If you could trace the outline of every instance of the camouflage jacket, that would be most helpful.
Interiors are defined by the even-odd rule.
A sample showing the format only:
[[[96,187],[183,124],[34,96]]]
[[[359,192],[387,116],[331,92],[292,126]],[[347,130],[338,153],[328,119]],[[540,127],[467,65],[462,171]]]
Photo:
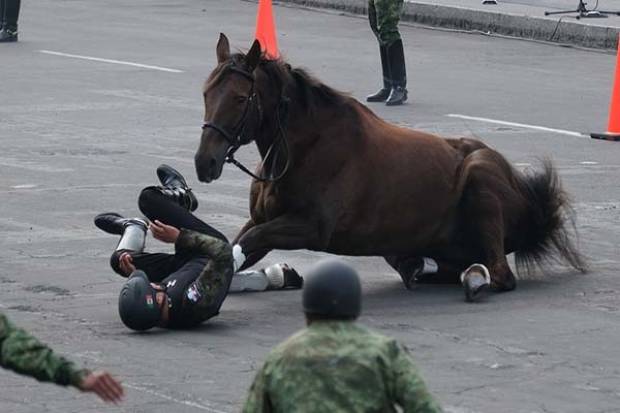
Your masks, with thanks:
[[[228,292],[233,274],[233,264],[232,247],[228,242],[212,236],[193,231],[182,229],[175,244],[177,254],[187,254],[207,258],[199,276],[187,286],[183,286],[183,307],[187,323],[182,323],[188,326],[202,322],[218,314],[220,308]]]
[[[396,412],[396,406],[409,413],[436,413],[442,411],[430,394],[406,350],[393,339],[372,332],[352,322],[330,321],[318,321],[292,336],[273,350],[256,376],[243,409],[244,413],[261,412],[305,412],[344,412],[351,413],[374,412]]]
[[[31,376],[40,381],[53,382],[60,385],[72,385],[76,387],[89,372],[84,369],[79,369],[71,362],[64,358],[57,355],[48,347],[22,329],[16,328],[7,318],[4,314],[0,314],[0,365],[23,375]]]

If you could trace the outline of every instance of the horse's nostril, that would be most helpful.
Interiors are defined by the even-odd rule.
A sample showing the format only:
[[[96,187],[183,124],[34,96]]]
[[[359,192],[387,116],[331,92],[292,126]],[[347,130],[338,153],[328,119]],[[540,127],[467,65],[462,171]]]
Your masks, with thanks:
[[[215,158],[211,158],[209,162],[209,170],[214,171],[216,169],[217,163],[216,159]]]

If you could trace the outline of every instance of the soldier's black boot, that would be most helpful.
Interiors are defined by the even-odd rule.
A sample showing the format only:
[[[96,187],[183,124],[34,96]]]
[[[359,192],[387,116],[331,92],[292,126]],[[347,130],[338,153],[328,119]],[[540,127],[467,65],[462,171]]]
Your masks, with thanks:
[[[392,84],[392,88],[389,96],[386,101],[386,105],[389,106],[401,105],[408,99],[408,93],[406,86],[407,80],[403,45],[402,40],[399,39],[388,46],[387,52],[390,69]]]
[[[389,63],[387,53],[387,47],[380,45],[380,53],[382,70],[383,78],[383,86],[380,90],[373,94],[366,97],[366,102],[385,102],[389,96],[392,88],[391,81],[391,76],[389,70]]]
[[[4,43],[9,42],[14,42],[18,41],[17,24],[20,6],[20,0],[0,0],[0,42]]]
[[[0,43],[17,42],[18,40],[18,36],[17,31],[12,31],[8,29],[3,29],[1,30],[0,31]]]
[[[188,185],[184,177],[176,170],[168,165],[162,164],[157,169],[157,175],[163,187],[159,189],[162,194],[172,199],[176,203],[192,212],[196,210],[198,206],[198,202],[191,189]]]

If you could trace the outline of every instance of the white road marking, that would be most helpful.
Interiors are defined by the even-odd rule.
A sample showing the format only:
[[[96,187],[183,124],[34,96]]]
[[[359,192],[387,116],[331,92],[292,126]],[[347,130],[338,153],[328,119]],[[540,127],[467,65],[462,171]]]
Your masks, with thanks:
[[[71,54],[65,53],[46,50],[40,50],[41,53],[52,55],[79,59],[99,62],[115,64],[124,65],[167,72],[174,73],[183,73],[182,70],[168,68],[131,62],[111,59],[107,59],[95,57]]]
[[[534,125],[512,122],[480,117],[476,117],[458,114],[448,114],[444,116],[449,117],[495,124],[503,125],[536,130],[554,133],[567,135],[577,137],[588,137],[590,136],[579,132],[557,129]]]
[[[124,386],[129,388],[162,398],[166,400],[187,406],[196,408],[197,409],[214,413],[228,413],[223,411],[219,410],[194,402],[186,400],[180,400],[162,393],[157,392],[141,386],[125,383],[123,383]]]
[[[582,165],[598,165],[598,162],[592,161],[581,161],[583,162],[578,162]]]
[[[12,189],[31,189],[36,187],[39,185],[33,184],[21,184],[23,185],[19,185],[11,186]]]
[[[30,187],[15,188],[11,187],[11,189],[5,190],[0,189],[0,193],[13,192],[14,189],[28,189],[34,192],[49,192],[80,191],[113,189],[116,188],[127,188],[134,187],[138,185],[148,185],[148,183],[132,183],[130,184],[117,184],[95,185],[72,186],[50,187],[40,187],[36,186]],[[0,160],[0,166],[2,163]]]
[[[515,163],[514,165],[517,167],[528,167],[532,165],[529,163]]]

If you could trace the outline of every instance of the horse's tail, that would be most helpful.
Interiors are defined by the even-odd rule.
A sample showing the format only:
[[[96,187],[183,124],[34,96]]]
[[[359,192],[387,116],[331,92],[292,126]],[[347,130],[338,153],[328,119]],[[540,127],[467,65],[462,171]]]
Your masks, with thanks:
[[[553,258],[564,261],[581,272],[587,272],[586,261],[575,245],[573,239],[576,235],[575,214],[568,195],[563,189],[555,168],[550,160],[544,159],[542,171],[524,175],[515,171],[515,176],[521,184],[522,193],[528,206],[521,226],[515,253],[518,272],[531,270],[534,265],[542,266],[547,263]]]

